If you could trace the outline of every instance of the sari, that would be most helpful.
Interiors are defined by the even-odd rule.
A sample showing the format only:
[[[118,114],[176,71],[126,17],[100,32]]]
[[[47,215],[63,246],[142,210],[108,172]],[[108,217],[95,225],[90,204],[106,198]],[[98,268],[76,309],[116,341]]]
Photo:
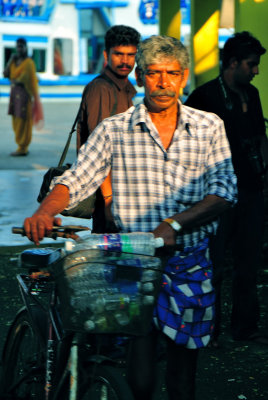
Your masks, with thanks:
[[[15,135],[15,139],[18,146],[17,152],[24,153],[28,153],[28,147],[32,139],[32,131],[33,123],[37,125],[41,129],[43,118],[43,112],[38,91],[38,84],[35,65],[31,58],[27,58],[18,65],[13,61],[11,64],[9,78],[12,82],[11,87],[8,115],[12,115],[12,124]]]

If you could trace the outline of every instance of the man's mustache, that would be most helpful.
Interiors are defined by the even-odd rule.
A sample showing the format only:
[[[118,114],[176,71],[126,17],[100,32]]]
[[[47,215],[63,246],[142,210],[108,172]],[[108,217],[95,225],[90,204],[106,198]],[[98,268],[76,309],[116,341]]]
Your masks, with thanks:
[[[171,97],[175,97],[175,93],[173,91],[167,90],[157,90],[153,92],[149,95],[152,97],[167,96]]]
[[[126,64],[122,64],[116,67],[119,68],[126,68],[131,69],[132,67],[130,65]]]

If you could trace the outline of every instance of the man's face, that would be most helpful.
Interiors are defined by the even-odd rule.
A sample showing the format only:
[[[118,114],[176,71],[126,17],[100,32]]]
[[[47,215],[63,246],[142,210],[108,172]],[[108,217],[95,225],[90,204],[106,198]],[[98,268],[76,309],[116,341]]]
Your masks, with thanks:
[[[144,73],[144,77],[141,77],[139,71],[136,69],[136,76],[139,86],[144,86],[145,90],[145,99],[149,111],[158,112],[162,110],[169,109],[173,107],[177,107],[177,103],[181,90],[186,85],[189,73],[188,69],[183,71],[178,61],[170,60],[165,59],[162,63],[149,65]]]
[[[251,54],[248,58],[241,60],[240,62],[236,61],[236,67],[234,73],[235,82],[239,85],[247,85],[253,79],[255,75],[259,74],[259,68],[258,68],[260,60],[260,56],[259,56],[255,54]]]
[[[133,45],[129,45],[125,46],[121,45],[113,47],[109,50],[109,54],[105,49],[103,53],[105,60],[114,73],[123,78],[126,78],[133,69],[135,64],[135,56],[137,51],[137,47]]]

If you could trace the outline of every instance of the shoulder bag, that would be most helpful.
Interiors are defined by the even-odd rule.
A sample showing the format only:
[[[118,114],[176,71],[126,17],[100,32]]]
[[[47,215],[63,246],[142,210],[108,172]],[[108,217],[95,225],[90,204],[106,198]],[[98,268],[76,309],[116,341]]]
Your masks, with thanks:
[[[68,137],[66,144],[57,167],[51,167],[46,173],[43,178],[43,180],[37,200],[40,204],[48,193],[51,182],[54,177],[62,175],[65,171],[71,167],[71,164],[67,164],[63,165],[65,159],[69,148],[73,132],[76,130],[75,128],[79,117],[82,103],[81,101],[79,109],[71,130]],[[61,214],[66,216],[89,219],[91,218],[93,213],[95,204],[96,194],[94,193],[87,198],[81,201],[78,205],[73,208],[68,210],[64,210]]]

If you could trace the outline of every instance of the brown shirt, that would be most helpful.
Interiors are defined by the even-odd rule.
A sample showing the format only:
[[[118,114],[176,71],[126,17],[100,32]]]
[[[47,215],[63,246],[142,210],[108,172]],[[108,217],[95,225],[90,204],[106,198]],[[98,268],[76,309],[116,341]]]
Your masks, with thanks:
[[[106,67],[103,73],[96,78],[87,85],[84,90],[82,100],[82,108],[77,127],[77,150],[86,141],[88,137],[98,124],[104,119],[114,114],[124,112],[133,105],[132,99],[136,93],[136,90],[129,80],[119,79],[108,66]],[[106,80],[101,76],[106,74],[107,80]]]

